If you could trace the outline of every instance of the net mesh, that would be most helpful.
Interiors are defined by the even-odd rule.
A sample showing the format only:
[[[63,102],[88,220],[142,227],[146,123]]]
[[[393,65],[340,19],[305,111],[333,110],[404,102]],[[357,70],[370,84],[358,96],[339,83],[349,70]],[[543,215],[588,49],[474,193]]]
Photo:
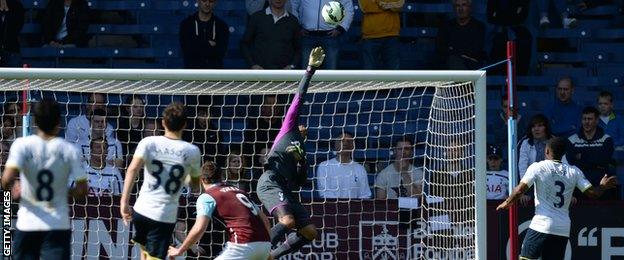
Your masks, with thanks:
[[[475,102],[473,82],[434,81],[353,81],[327,82],[312,82],[300,114],[300,123],[307,128],[306,149],[310,166],[308,183],[296,191],[319,230],[318,239],[287,259],[462,259],[474,258],[475,195]],[[185,103],[190,116],[184,139],[197,145],[203,153],[203,159],[217,162],[227,180],[250,192],[256,202],[255,185],[262,172],[264,156],[279,129],[283,115],[298,85],[297,81],[200,81],[168,80],[60,80],[38,79],[18,80],[2,79],[0,83],[1,98],[4,103],[2,114],[2,166],[12,140],[21,135],[21,91],[27,88],[30,101],[53,96],[63,107],[63,134],[83,151],[85,168],[90,176],[90,194],[87,200],[72,204],[72,259],[109,259],[138,258],[138,249],[129,242],[133,229],[123,225],[119,215],[119,193],[123,184],[123,175],[138,141],[147,136],[162,134],[159,118],[165,107],[173,101]],[[321,175],[322,163],[340,155],[339,138],[344,131],[352,132],[355,146],[351,158],[365,170],[364,181],[351,167]],[[227,238],[222,223],[214,222],[199,243],[199,249],[187,252],[190,259],[209,259],[217,256]],[[180,241],[193,224],[195,197],[185,192],[181,198],[175,241]],[[106,149],[93,150],[90,140],[97,135],[108,137]],[[91,114],[98,109],[104,110],[106,126],[98,130]],[[398,147],[401,140],[409,140],[408,147]],[[368,193],[375,199],[361,199]],[[103,171],[98,165],[107,165]],[[339,173],[349,177],[338,178]]]

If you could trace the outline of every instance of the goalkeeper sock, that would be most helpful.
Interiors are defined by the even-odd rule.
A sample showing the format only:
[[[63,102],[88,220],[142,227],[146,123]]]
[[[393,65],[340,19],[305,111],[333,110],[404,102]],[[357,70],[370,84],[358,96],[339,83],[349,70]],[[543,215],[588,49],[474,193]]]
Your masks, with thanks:
[[[305,245],[311,242],[311,240],[309,240],[297,232],[293,232],[288,236],[287,240],[276,249],[271,252],[271,257],[272,255],[273,259],[277,259],[280,257],[295,251],[299,249]]]
[[[282,240],[284,236],[289,230],[286,226],[280,223],[278,223],[272,227],[270,231],[270,235],[271,241],[272,246],[276,246],[278,242]]]

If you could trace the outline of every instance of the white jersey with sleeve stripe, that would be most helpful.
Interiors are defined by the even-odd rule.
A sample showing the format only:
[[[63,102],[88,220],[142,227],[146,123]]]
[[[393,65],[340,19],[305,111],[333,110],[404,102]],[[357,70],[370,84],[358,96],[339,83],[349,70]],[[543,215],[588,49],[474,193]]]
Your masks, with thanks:
[[[181,190],[184,185],[188,184],[188,180],[187,176],[197,177],[201,175],[200,165],[201,163],[201,155],[198,147],[182,140],[173,139],[163,136],[152,136],[142,139],[137,146],[134,157],[142,158],[144,162],[144,181],[140,190],[139,195],[133,208],[138,213],[153,220],[166,223],[175,223],[177,218],[177,212]]]
[[[21,231],[37,231],[66,230],[70,229],[69,207],[67,202],[68,196],[68,180],[87,181],[87,176],[81,164],[81,155],[74,145],[58,137],[47,140],[35,135],[16,139],[12,144],[6,166],[15,168],[20,171],[21,198],[17,218],[16,228]]]
[[[574,189],[577,187],[583,192],[591,187],[591,183],[587,180],[581,170],[574,166],[552,160],[544,160],[544,161],[533,163],[527,170],[521,181],[529,186],[535,185],[535,215],[531,221],[530,228],[536,231],[547,234],[569,237],[571,222],[569,216],[569,207]]]

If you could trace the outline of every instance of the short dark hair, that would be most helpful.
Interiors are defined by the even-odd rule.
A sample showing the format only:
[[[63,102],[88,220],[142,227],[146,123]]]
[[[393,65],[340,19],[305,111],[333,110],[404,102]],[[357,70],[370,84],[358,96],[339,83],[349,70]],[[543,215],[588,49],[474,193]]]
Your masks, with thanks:
[[[582,111],[582,113],[583,115],[588,114],[594,114],[597,119],[600,115],[600,113],[598,109],[592,106],[586,106]]]
[[[173,102],[164,110],[163,115],[163,121],[168,130],[173,131],[179,131],[183,129],[186,125],[187,115],[185,110],[184,105],[178,102]]]
[[[553,159],[557,160],[561,160],[563,156],[566,152],[567,146],[567,140],[561,137],[554,137],[550,139],[549,139],[547,143],[547,147],[549,147],[551,152],[552,152]]]
[[[90,140],[90,144],[89,147],[92,148],[93,148],[93,145],[97,143],[104,143],[106,147],[107,150],[108,146],[108,143],[105,137],[97,137],[99,138],[94,138]]]
[[[96,116],[102,116],[106,117],[106,110],[99,108],[94,110],[93,111],[93,112],[91,116],[91,117]]]
[[[222,176],[221,172],[213,161],[209,160],[206,160],[202,166],[202,172],[200,177],[204,180],[206,180],[210,183],[216,183],[221,181],[222,180]],[[204,167],[212,167],[212,172],[208,172],[208,173],[204,172]]]
[[[60,125],[60,109],[58,104],[55,100],[51,99],[43,99],[34,105],[33,111],[35,122],[40,130],[47,134],[52,134],[56,128]]]
[[[409,145],[414,145],[414,143],[413,139],[408,136],[402,136],[394,140],[393,147],[397,147],[397,145],[401,142],[407,142],[411,144]]]
[[[610,102],[613,102],[613,94],[611,92],[607,91],[601,91],[598,96],[598,98],[608,98]]]

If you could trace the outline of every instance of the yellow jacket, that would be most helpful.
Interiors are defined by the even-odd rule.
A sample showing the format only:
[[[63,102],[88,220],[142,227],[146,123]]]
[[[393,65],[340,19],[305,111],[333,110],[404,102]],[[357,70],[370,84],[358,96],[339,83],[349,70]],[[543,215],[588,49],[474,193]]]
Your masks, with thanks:
[[[404,4],[404,0],[358,0],[360,8],[363,13],[362,30],[362,38],[366,39],[370,39],[394,36],[399,36],[400,30],[400,12]]]

